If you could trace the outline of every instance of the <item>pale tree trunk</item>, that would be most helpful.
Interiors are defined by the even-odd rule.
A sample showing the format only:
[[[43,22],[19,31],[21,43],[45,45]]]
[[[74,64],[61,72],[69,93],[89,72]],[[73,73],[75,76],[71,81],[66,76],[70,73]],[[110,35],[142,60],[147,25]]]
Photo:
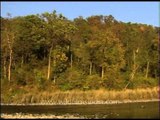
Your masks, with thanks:
[[[68,49],[70,53],[70,66],[72,70],[73,64],[73,56],[71,50],[71,46],[69,44]]]
[[[133,80],[136,73],[137,68],[138,70],[138,65],[136,63],[136,53],[138,53],[139,49],[139,48],[135,51],[133,51],[133,67],[132,72],[130,76],[130,79],[124,89],[126,89],[132,80]]]
[[[12,60],[12,49],[10,49],[9,59],[8,72],[8,79],[10,83],[11,77],[11,72]]]
[[[69,58],[70,57],[69,59],[71,60],[69,60],[70,64],[71,72],[72,70],[73,64],[73,57],[71,49],[71,45],[68,45],[68,51],[70,54]],[[71,77],[72,76],[72,72],[71,73]]]
[[[23,66],[24,60],[24,56],[22,54],[21,63],[21,68]]]
[[[50,78],[51,66],[51,55],[53,47],[52,45],[49,51],[48,64],[48,69],[47,76],[47,80],[51,79]]]
[[[73,57],[71,52],[70,61],[71,65],[71,69],[72,69],[73,63]]]
[[[54,53],[53,65],[53,66],[55,70],[56,64],[56,60],[55,55]],[[54,85],[56,82],[56,77],[54,73]]]
[[[14,37],[13,35],[11,39],[8,34],[7,36],[8,38],[7,39],[9,50],[9,59],[8,72],[8,80],[10,83],[11,79],[11,73],[12,59],[12,51],[13,53],[12,49],[12,45],[14,38]]]
[[[137,68],[138,70],[138,65],[136,63],[136,53],[138,53],[139,49],[139,48],[135,51],[133,51],[133,67],[130,80],[133,80],[136,73]]]
[[[49,53],[48,66],[47,79],[48,81],[50,77],[50,70],[51,58],[50,53]]]
[[[101,75],[102,80],[104,77],[104,67],[100,67],[102,68]]]
[[[56,79],[54,75],[54,85],[56,83]]]
[[[145,77],[146,79],[148,76],[149,68],[149,64],[150,62],[148,60],[147,65]]]
[[[4,76],[5,80],[7,76],[6,67],[6,59],[4,59],[3,65],[4,73],[3,71]]]
[[[135,59],[136,58],[135,51],[133,51],[133,67],[130,80],[134,79],[135,71],[136,66]]]
[[[89,75],[92,75],[92,62],[90,62],[90,66],[88,67],[90,67],[89,71]]]

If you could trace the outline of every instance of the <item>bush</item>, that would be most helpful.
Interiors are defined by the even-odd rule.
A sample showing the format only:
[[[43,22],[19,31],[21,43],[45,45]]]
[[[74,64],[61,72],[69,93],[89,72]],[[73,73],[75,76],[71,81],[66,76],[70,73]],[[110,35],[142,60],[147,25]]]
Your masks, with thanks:
[[[111,72],[107,72],[109,73],[105,76],[103,82],[104,80],[103,85],[104,87],[110,90],[113,89],[123,89],[125,85],[123,77],[120,73],[119,74],[117,70],[117,72],[115,71],[109,71]]]
[[[134,88],[142,88],[143,87],[144,88],[149,87],[153,87],[158,86],[158,80],[154,78],[147,78],[139,76],[137,77],[133,80],[133,84]]]
[[[27,83],[26,76],[27,78],[27,71],[26,71],[22,68],[20,68],[16,70],[13,74],[12,78],[15,82],[16,80],[16,84],[19,85],[25,86]]]
[[[83,85],[84,79],[84,77],[81,72],[76,70],[76,69],[73,68],[72,70],[70,69],[66,70],[65,73],[64,73],[58,78],[57,83],[60,87],[61,90],[68,90],[77,89],[81,89]]]
[[[41,71],[40,71],[36,69],[34,71],[35,76],[35,80],[36,84],[40,90],[41,89],[44,90],[45,88],[45,83],[44,85],[45,81],[46,81],[44,76]]]
[[[34,84],[34,80],[35,80],[34,76],[33,71],[32,69],[28,70],[29,68],[29,66],[28,65],[24,65],[23,67],[18,68],[14,71],[12,72],[11,81],[16,81],[13,83],[16,83],[18,85],[23,85],[21,86],[30,85]]]
[[[100,75],[89,75],[91,76],[87,76],[86,79],[85,84],[83,86],[83,90],[97,89],[100,89],[98,88],[102,87],[102,82],[103,82],[99,76]]]

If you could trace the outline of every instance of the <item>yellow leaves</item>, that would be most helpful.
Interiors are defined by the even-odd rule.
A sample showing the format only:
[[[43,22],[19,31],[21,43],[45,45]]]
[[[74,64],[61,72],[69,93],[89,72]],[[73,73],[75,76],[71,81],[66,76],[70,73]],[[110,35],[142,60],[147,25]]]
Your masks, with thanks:
[[[68,59],[68,57],[64,54],[66,53],[59,52],[61,53],[57,53],[55,56],[55,59],[58,61],[67,61]]]
[[[62,52],[60,60],[63,61],[67,61],[68,59],[68,57],[63,53]]]
[[[140,29],[143,33],[145,30],[146,29],[142,26],[141,25]]]
[[[101,42],[95,41],[89,41],[87,45],[89,48],[97,48],[95,47],[100,46]]]

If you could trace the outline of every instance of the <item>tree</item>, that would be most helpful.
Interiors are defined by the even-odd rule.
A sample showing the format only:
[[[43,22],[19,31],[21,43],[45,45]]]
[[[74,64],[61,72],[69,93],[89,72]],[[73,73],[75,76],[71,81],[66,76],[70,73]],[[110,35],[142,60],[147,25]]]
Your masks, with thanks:
[[[48,65],[47,80],[51,79],[50,78],[51,68],[51,57],[53,50],[56,46],[57,45],[62,45],[66,43],[67,44],[69,43],[70,45],[70,35],[74,30],[75,29],[74,25],[71,24],[70,21],[68,21],[65,17],[64,18],[62,14],[58,15],[57,16],[56,11],[52,11],[54,12],[50,14],[49,13],[45,13],[41,15],[41,17],[45,22],[45,26],[44,26],[46,31],[45,35],[46,43],[48,47],[49,51],[48,58]],[[54,64],[57,62],[53,61],[53,65]],[[60,43],[65,42],[62,44]],[[68,48],[69,50],[71,49],[69,48]],[[55,60],[54,58],[53,60]],[[53,54],[54,56],[54,53]]]
[[[145,86],[153,86],[157,84],[156,78],[157,78],[159,72],[157,68],[158,55],[157,51],[158,47],[158,40],[159,29],[150,25],[126,23],[117,21],[112,15],[107,16],[99,15],[91,16],[85,19],[82,17],[75,18],[73,21],[69,20],[61,14],[57,14],[55,10],[51,13],[45,12],[47,13],[10,18],[12,17],[4,18],[1,17],[1,36],[2,58],[1,56],[2,64],[2,79],[8,79],[9,82],[15,80],[14,85],[21,86],[33,86],[34,82],[39,89],[43,89],[48,84],[48,86],[57,87],[64,89],[96,89],[104,87],[113,89],[116,88],[129,88]],[[50,84],[53,83],[53,86]]]
[[[80,17],[75,19],[74,18],[74,22],[76,26],[78,29],[75,34],[72,44],[75,57],[77,65],[76,63],[76,65],[80,67],[81,70],[82,68],[84,72],[85,70],[87,74],[91,75],[92,73],[92,63],[93,65],[90,54],[90,50],[87,44],[90,40],[92,35],[92,32],[88,22],[86,22],[88,21],[82,18],[84,17]],[[87,68],[87,72],[86,70],[86,66],[88,69],[88,64],[89,66],[89,73]]]
[[[18,54],[19,58],[16,58],[21,60],[21,66],[23,66],[23,64],[29,62],[29,60],[31,60],[34,55],[36,59],[37,58],[42,58],[42,56],[46,56],[42,53],[38,53],[38,52],[41,48],[45,47],[44,41],[44,35],[42,31],[40,30],[44,30],[43,28],[43,24],[44,24],[42,20],[36,15],[27,15],[29,16],[15,18],[17,19],[17,30],[19,34],[17,34],[16,39],[15,49],[17,54]],[[24,44],[25,44],[25,46],[21,46]],[[43,43],[44,45],[42,45]]]
[[[3,36],[2,39],[2,43],[4,46],[2,47],[6,47],[8,48],[4,48],[4,54],[3,58],[4,57],[3,61],[4,65],[4,77],[6,77],[6,70],[7,58],[9,59],[8,64],[7,76],[9,83],[11,80],[11,71],[13,56],[13,47],[15,39],[16,33],[15,28],[14,30],[15,24],[14,25],[15,19],[11,18],[11,14],[8,14],[8,18],[4,20],[3,25],[2,25],[4,30],[2,36]]]
[[[116,70],[116,71],[123,67],[124,64],[123,51],[124,53],[122,45],[120,44],[118,39],[114,36],[114,34],[108,31],[105,31],[105,34],[104,32],[100,32],[96,34],[95,32],[94,36],[95,35],[93,39],[95,40],[89,42],[88,44],[90,44],[92,50],[94,50],[94,55],[95,61],[94,59],[95,64],[97,64],[100,68],[101,66],[101,78],[103,79],[105,74],[106,74],[105,70],[108,71],[112,69]],[[118,59],[117,57],[118,55]]]

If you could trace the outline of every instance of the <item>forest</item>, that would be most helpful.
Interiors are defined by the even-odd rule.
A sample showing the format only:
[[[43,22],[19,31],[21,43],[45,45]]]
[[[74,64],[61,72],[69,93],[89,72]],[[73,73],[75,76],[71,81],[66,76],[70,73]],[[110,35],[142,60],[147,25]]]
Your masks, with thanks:
[[[110,90],[136,89],[137,88],[150,88],[158,86],[158,38],[159,28],[151,25],[136,23],[118,21],[111,15],[103,16],[105,15],[95,15],[85,18],[81,16],[72,20],[70,20],[61,14],[58,14],[54,11],[50,13],[46,12],[41,14],[13,17],[9,13],[7,18],[1,17],[1,91],[6,95],[21,94],[31,90],[46,91],[50,89],[63,91],[74,90],[79,90],[83,91],[103,89]]]

